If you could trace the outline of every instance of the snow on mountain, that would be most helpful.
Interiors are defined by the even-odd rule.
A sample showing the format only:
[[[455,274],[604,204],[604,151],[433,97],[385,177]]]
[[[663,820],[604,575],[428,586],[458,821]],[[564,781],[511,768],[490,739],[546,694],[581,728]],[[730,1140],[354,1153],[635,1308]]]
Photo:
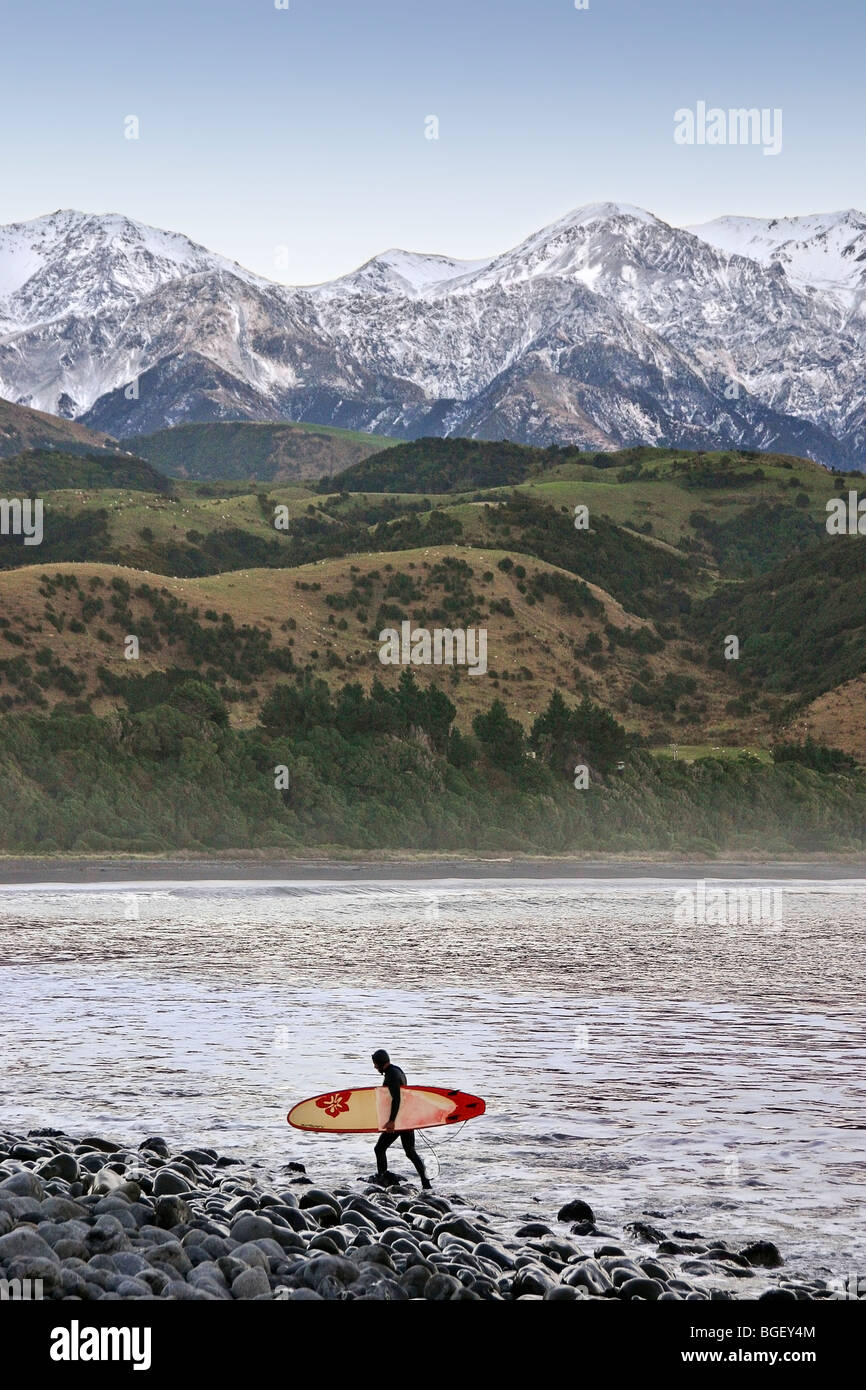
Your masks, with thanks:
[[[77,311],[98,313],[122,303],[134,305],[164,284],[218,268],[254,284],[259,279],[232,262],[207,251],[182,234],[152,228],[115,214],[93,215],[67,210],[0,228],[0,321],[23,327]]]
[[[855,309],[862,301],[866,284],[866,215],[850,208],[843,212],[771,219],[730,216],[685,229],[727,254],[747,256],[765,265],[780,264],[791,283],[829,293],[849,309]]]
[[[482,269],[489,263],[485,261],[462,261],[439,255],[415,253],[393,248],[367,262],[355,271],[334,281],[310,287],[311,292],[319,298],[334,297],[344,294],[361,294],[372,292],[395,295],[416,295]]]
[[[391,249],[335,282],[300,289],[274,284],[177,234],[151,229],[121,216],[63,212],[0,229],[0,396],[124,437],[186,420],[291,418],[401,435],[460,433],[603,448],[642,442],[771,448],[808,454],[829,464],[855,466],[866,452],[865,319],[866,216],[855,212],[786,219],[722,218],[701,228],[679,229],[627,203],[599,203],[577,209],[499,255],[480,263]]]
[[[603,236],[614,237],[631,227],[662,227],[667,226],[651,214],[631,205],[607,202],[587,205],[575,210],[531,236],[510,251],[493,259],[459,286],[460,290],[473,291],[495,284],[511,284],[544,276],[564,276],[593,287],[601,268],[600,257],[604,252],[596,237],[600,230]]]

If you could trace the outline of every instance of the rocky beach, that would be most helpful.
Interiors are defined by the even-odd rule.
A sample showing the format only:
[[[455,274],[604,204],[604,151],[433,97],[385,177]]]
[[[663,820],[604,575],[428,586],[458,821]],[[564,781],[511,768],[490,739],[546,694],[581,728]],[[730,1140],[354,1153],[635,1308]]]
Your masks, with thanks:
[[[288,1161],[278,1178],[261,1176],[261,1162],[248,1163],[201,1146],[172,1151],[164,1139],[150,1136],[133,1147],[93,1134],[79,1139],[44,1127],[22,1135],[0,1132],[0,1296],[59,1300],[371,1300],[375,1301],[532,1300],[822,1300],[840,1296],[827,1279],[786,1276],[784,1257],[775,1244],[757,1237],[743,1248],[667,1221],[661,1212],[639,1212],[618,1231],[580,1195],[551,1213],[539,1208],[519,1225],[452,1192],[447,1197],[396,1178],[384,1187],[370,1181],[324,1189],[316,1184],[299,1161]]]

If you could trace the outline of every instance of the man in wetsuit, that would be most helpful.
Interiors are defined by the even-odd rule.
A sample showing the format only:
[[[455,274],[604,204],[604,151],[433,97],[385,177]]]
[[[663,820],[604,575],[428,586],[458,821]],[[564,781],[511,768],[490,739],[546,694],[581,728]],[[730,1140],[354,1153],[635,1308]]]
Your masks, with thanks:
[[[391,1105],[389,1118],[375,1146],[377,1165],[377,1176],[382,1179],[388,1173],[386,1151],[400,1137],[406,1155],[414,1166],[421,1178],[422,1188],[429,1189],[432,1185],[426,1174],[425,1166],[415,1147],[415,1130],[395,1131],[394,1127],[401,1101],[401,1087],[407,1084],[405,1073],[399,1067],[392,1063],[386,1050],[379,1049],[371,1055],[377,1071],[383,1076],[383,1086],[387,1087],[391,1096]]]

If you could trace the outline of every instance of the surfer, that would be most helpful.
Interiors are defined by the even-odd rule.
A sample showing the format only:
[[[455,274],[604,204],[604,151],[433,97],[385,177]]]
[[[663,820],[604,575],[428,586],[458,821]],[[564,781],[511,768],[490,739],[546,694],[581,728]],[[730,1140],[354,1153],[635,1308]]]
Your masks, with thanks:
[[[422,1188],[429,1189],[432,1185],[426,1174],[425,1166],[415,1147],[415,1130],[395,1131],[395,1123],[401,1101],[401,1087],[408,1083],[404,1071],[392,1062],[386,1049],[379,1049],[372,1054],[372,1060],[377,1070],[383,1077],[383,1085],[389,1089],[392,1103],[389,1118],[375,1146],[378,1178],[382,1179],[388,1175],[386,1152],[399,1136],[406,1155],[421,1177]]]

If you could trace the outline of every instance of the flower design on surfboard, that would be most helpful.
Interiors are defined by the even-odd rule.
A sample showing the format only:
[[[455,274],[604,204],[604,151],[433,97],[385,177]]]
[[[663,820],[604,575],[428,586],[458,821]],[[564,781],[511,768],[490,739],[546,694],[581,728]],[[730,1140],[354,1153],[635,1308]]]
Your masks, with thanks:
[[[348,1111],[349,1107],[347,1103],[352,1091],[344,1091],[320,1097],[316,1101],[316,1105],[333,1118]]]

